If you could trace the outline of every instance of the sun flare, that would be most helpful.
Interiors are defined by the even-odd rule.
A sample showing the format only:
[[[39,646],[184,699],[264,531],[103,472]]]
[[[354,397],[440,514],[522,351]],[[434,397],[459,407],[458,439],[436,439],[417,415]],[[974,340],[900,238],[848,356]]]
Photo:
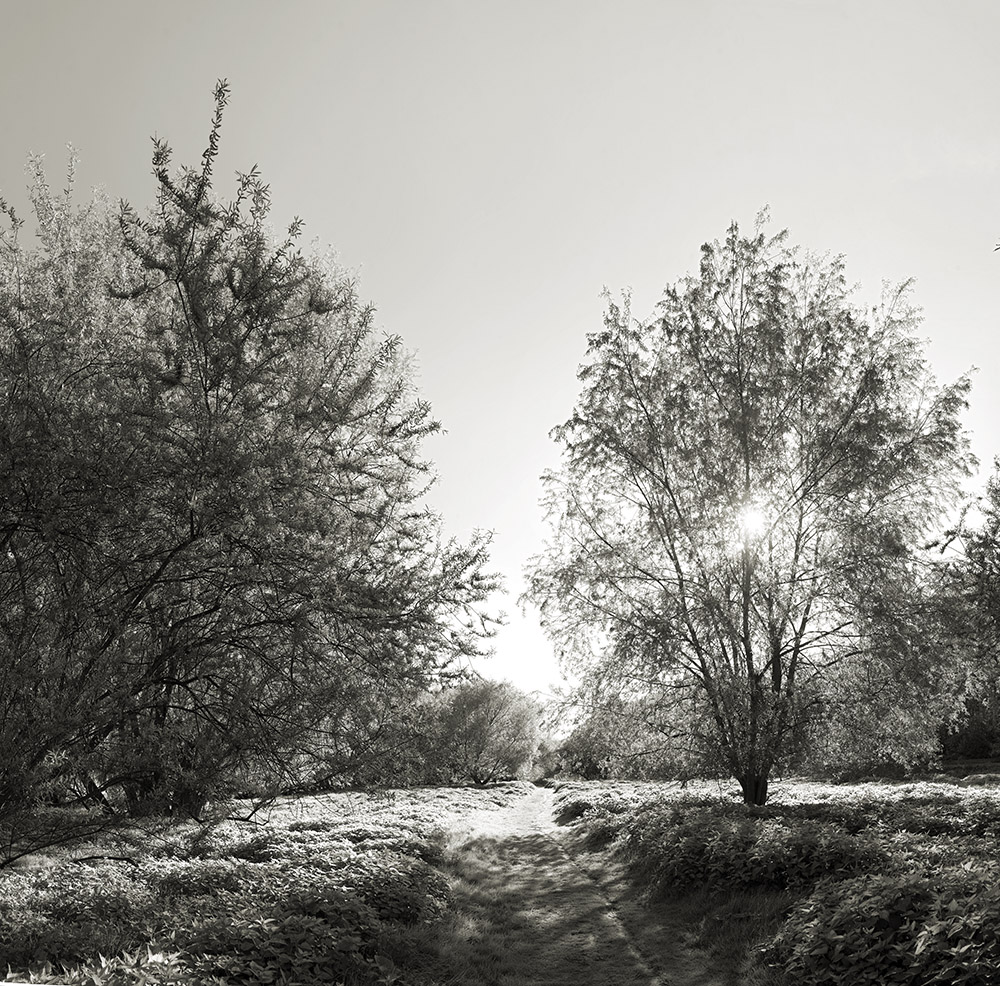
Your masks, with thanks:
[[[739,515],[739,526],[741,534],[744,538],[752,538],[757,537],[764,533],[768,526],[768,519],[763,509],[756,505],[750,505],[744,506]]]

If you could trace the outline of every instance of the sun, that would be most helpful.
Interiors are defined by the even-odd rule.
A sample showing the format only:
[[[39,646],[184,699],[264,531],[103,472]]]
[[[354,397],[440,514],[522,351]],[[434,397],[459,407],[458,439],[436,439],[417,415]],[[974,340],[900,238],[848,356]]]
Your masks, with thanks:
[[[741,535],[744,539],[756,538],[763,534],[768,528],[768,518],[762,508],[754,504],[750,504],[743,507],[739,514],[739,527]]]

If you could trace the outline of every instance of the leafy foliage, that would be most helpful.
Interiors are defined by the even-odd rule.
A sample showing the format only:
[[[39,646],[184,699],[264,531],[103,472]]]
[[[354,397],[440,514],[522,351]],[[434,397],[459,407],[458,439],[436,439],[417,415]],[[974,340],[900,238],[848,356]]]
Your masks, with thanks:
[[[825,876],[843,876],[880,869],[886,866],[889,856],[869,840],[844,833],[834,825],[808,821],[769,820],[746,815],[742,817],[721,817],[717,807],[680,802],[665,810],[652,806],[625,822],[619,836],[622,855],[634,863],[658,894],[668,893],[678,889],[708,884],[715,887],[741,889],[764,885],[779,888],[809,886]]]
[[[152,909],[154,898],[150,888],[135,879],[121,866],[108,865],[93,867],[64,864],[50,870],[28,875],[12,874],[0,883],[0,963],[18,966],[58,959],[69,960],[94,956],[100,952],[111,954],[129,946],[142,935],[142,928]]]
[[[440,520],[421,503],[432,476],[420,444],[439,427],[417,392],[400,338],[379,335],[373,308],[360,300],[352,279],[328,259],[301,254],[297,220],[282,241],[268,233],[269,193],[255,170],[240,176],[233,200],[219,201],[211,187],[228,87],[220,82],[207,149],[199,166],[172,172],[170,146],[157,140],[152,158],[158,198],[145,218],[126,204],[117,217],[99,201],[77,211],[68,190],[54,194],[36,165],[32,194],[40,245],[31,251],[13,233],[0,244],[0,641],[5,657],[0,674],[0,809],[40,797],[83,798],[109,812],[201,816],[209,799],[313,779],[319,784],[350,776],[402,696],[427,687],[458,660],[479,652],[491,624],[480,608],[496,581],[484,573],[488,536],[476,534],[467,545],[443,537]]]
[[[314,821],[307,825],[262,827],[251,840],[224,826],[201,844],[197,858],[178,858],[174,852],[151,856],[135,866],[106,862],[91,866],[67,862],[31,875],[11,874],[0,882],[0,959],[15,969],[20,980],[87,984],[147,982],[335,982],[354,984],[406,983],[405,973],[386,955],[404,928],[437,920],[450,904],[448,880],[424,858],[440,858],[441,849],[430,831],[401,824],[366,824]]]
[[[931,873],[914,872],[857,877],[851,880],[825,883],[796,907],[776,937],[762,950],[765,961],[782,971],[783,981],[811,986],[830,986],[841,983],[945,983],[994,984],[1000,982],[1000,893],[995,874],[971,873],[967,868]]]
[[[808,741],[824,734],[821,723],[849,722],[837,735],[850,736],[854,711],[881,712],[882,742],[901,757],[921,756],[905,738],[920,731],[932,738],[954,699],[942,667],[939,626],[923,617],[930,578],[923,546],[956,496],[971,459],[959,421],[970,382],[937,387],[914,333],[919,320],[902,285],[869,312],[851,304],[841,260],[804,255],[786,246],[784,233],[768,239],[760,224],[748,238],[733,223],[724,241],[703,246],[699,272],[666,289],[655,317],[643,323],[633,319],[628,303],[609,300],[604,328],[590,335],[579,400],[571,418],[552,432],[563,453],[563,466],[545,476],[545,503],[554,536],[544,552],[529,563],[529,596],[540,605],[545,627],[588,693],[652,701],[697,742],[717,755],[753,804],[766,802],[771,769],[794,761]]]

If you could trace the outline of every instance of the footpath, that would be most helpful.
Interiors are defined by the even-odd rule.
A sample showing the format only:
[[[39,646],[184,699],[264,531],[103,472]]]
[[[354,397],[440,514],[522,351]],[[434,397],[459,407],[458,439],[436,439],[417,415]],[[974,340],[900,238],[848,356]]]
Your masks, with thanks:
[[[707,970],[701,956],[683,947],[675,930],[655,923],[638,903],[623,898],[627,885],[621,873],[608,864],[604,854],[577,854],[553,819],[554,793],[547,788],[536,788],[507,808],[468,814],[451,833],[450,846],[460,863],[466,888],[472,887],[469,912],[490,915],[489,929],[469,925],[469,934],[487,936],[515,958],[510,967],[497,970],[496,986],[721,986],[726,985]]]

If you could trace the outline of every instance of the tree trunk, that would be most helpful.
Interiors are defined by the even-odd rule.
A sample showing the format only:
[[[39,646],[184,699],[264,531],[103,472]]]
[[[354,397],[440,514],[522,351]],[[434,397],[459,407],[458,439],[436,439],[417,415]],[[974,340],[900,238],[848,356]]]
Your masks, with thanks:
[[[737,778],[741,786],[745,804],[760,806],[765,805],[768,795],[768,773],[751,773]]]
[[[126,798],[128,817],[145,817],[168,814],[169,808],[169,801],[165,778],[163,772],[156,769],[137,773],[122,784]]]

